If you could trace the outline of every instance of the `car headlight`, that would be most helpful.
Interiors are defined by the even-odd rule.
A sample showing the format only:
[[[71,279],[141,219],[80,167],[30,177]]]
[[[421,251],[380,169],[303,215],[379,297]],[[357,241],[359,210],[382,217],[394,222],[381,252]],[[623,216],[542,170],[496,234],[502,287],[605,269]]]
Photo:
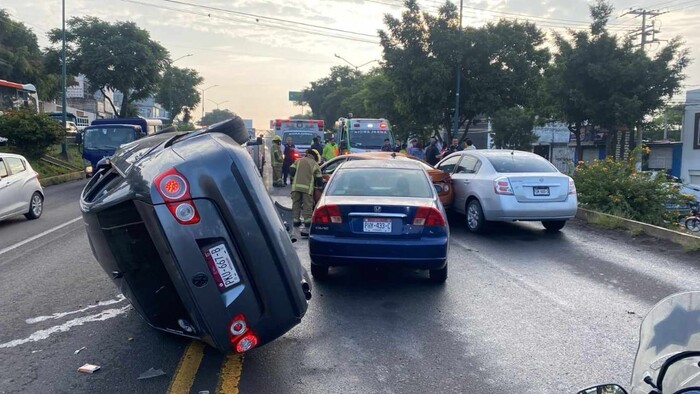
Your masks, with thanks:
[[[89,174],[91,174],[93,171],[93,167],[90,165],[89,165],[85,167],[85,172]]]

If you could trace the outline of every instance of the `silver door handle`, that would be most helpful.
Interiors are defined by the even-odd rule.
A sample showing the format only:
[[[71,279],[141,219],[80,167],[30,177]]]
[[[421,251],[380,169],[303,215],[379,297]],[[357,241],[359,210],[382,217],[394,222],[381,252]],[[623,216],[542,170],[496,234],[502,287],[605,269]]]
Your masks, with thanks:
[[[470,183],[470,180],[465,180],[467,179],[463,180],[463,183],[468,184]]]

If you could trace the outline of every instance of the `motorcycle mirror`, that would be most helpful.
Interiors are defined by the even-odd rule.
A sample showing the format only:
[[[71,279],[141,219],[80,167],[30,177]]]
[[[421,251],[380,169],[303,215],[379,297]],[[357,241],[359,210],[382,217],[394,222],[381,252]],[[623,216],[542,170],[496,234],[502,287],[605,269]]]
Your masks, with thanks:
[[[576,394],[628,394],[626,390],[622,387],[616,384],[606,384],[604,385],[599,385],[587,388],[580,391]]]

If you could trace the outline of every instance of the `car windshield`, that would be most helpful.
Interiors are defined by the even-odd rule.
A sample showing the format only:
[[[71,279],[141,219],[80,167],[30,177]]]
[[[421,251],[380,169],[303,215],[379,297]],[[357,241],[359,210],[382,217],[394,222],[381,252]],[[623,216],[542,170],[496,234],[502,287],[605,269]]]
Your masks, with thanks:
[[[375,168],[354,168],[350,169],[342,169],[335,174],[326,191],[326,196],[362,196],[385,197],[402,197],[431,198],[433,189],[427,180],[423,170],[417,169]]]
[[[504,154],[502,155],[487,156],[487,158],[497,172],[502,173],[528,173],[532,172],[551,173],[555,173],[559,171],[550,163],[544,159],[538,156]]]
[[[84,145],[86,149],[103,149],[108,150],[115,149],[124,144],[135,141],[134,129],[129,127],[97,127],[95,128],[89,128],[85,130],[84,141]]]
[[[388,138],[390,139],[390,143],[393,143],[390,132],[385,129],[383,130],[350,130],[350,146],[355,148],[374,149],[380,149],[384,144],[384,140]]]
[[[313,143],[312,141],[316,134],[306,131],[294,131],[290,132],[285,132],[282,138],[283,141],[286,142],[288,137],[291,137],[294,144],[301,145],[310,145]]]

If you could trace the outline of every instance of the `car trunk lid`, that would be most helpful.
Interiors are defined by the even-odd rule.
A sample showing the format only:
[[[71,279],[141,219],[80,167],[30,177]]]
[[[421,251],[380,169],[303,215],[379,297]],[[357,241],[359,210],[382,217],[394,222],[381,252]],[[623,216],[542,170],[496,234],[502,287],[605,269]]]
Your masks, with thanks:
[[[561,174],[506,174],[511,185],[514,194],[518,202],[556,202],[565,201],[568,196],[569,190],[569,178]]]

